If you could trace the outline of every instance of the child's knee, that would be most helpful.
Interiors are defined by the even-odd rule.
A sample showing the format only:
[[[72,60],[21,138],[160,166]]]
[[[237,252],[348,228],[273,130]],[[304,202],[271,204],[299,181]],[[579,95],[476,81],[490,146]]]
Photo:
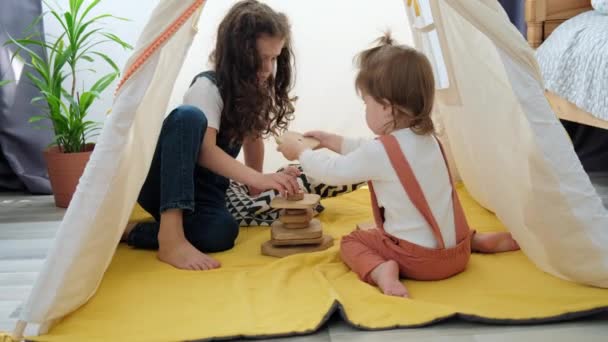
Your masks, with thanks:
[[[205,223],[212,225],[209,228],[212,232],[196,238],[193,244],[200,251],[209,253],[220,252],[232,249],[238,236],[239,230],[239,226],[235,219],[227,212],[218,215],[212,222]]]
[[[194,106],[188,105],[181,105],[172,112],[167,119],[169,123],[174,123],[179,122],[186,127],[203,127],[206,129],[208,122],[206,115],[198,108]]]
[[[341,247],[356,244],[363,244],[365,240],[363,237],[364,235],[370,233],[366,231],[364,231],[356,230],[341,238]]]
[[[233,248],[239,233],[239,225],[235,219],[227,212],[222,218],[220,227],[224,228],[222,232],[218,238],[219,246],[222,250],[227,250]]]
[[[357,238],[356,231],[345,236],[343,236],[340,242],[340,255],[342,260],[349,259],[352,255],[358,253],[356,252],[366,246]]]

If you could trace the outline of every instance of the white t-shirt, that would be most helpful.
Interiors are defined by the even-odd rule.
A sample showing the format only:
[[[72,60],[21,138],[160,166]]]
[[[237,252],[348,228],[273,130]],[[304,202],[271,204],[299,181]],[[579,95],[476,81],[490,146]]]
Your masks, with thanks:
[[[325,183],[335,185],[351,184],[371,180],[375,190],[379,206],[384,208],[385,221],[384,228],[386,232],[398,238],[429,248],[438,247],[430,226],[411,201],[403,188],[384,148],[379,140],[345,138],[341,150],[341,155],[331,154],[321,150],[315,151],[307,150],[300,155],[300,162],[305,172],[313,178]],[[446,248],[456,246],[453,206],[451,194],[452,189],[447,168],[436,139],[430,135],[420,136],[408,129],[402,129],[392,133],[397,139],[417,179],[440,229]]]
[[[197,78],[193,85],[188,89],[184,96],[183,104],[197,107],[206,115],[209,127],[214,128],[219,132],[221,120],[221,115],[223,107],[223,102],[217,86],[210,80],[206,77],[202,76]]]

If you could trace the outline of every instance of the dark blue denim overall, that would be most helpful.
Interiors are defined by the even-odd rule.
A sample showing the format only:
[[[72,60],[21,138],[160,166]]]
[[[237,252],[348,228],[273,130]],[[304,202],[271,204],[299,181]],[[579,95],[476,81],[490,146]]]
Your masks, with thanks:
[[[226,191],[229,185],[229,179],[214,173],[198,164],[200,148],[207,128],[207,117],[198,107],[182,105],[172,111],[164,121],[149,172],[138,198],[138,203],[155,218],[155,222],[137,224],[127,238],[128,244],[136,248],[157,249],[160,215],[165,210],[178,208],[183,210],[183,226],[186,239],[201,252],[216,252],[232,249],[239,231],[239,226],[226,207]],[[242,144],[231,143],[221,129],[217,137],[217,146],[234,158],[238,156]],[[215,83],[215,73],[208,71],[197,75],[193,82],[200,77],[205,77]]]

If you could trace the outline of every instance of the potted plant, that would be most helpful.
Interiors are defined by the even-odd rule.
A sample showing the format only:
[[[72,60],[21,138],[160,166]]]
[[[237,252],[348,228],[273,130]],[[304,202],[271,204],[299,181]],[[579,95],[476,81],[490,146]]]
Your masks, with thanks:
[[[69,0],[69,10],[62,13],[45,2],[50,10],[39,17],[32,26],[46,15],[50,15],[52,20],[56,21],[61,29],[58,36],[46,42],[38,31],[20,39],[10,38],[8,44],[14,44],[17,48],[14,58],[22,51],[27,58],[24,62],[35,71],[25,73],[26,77],[40,90],[41,96],[35,98],[31,101],[43,105],[44,114],[31,117],[30,123],[39,123],[49,120],[54,134],[54,142],[44,153],[56,205],[60,207],[67,207],[83,172],[94,146],[90,139],[95,136],[101,124],[87,119],[91,106],[100,95],[120,74],[118,66],[105,54],[100,51],[100,47],[105,44],[118,44],[126,49],[132,49],[129,45],[103,27],[102,21],[108,19],[126,20],[109,14],[92,15],[91,11],[102,1]],[[112,68],[112,72],[99,77],[95,83],[87,87],[78,85],[78,74],[85,71],[96,72],[91,69],[81,69],[83,64],[102,60]],[[32,46],[41,46],[46,52],[46,58],[31,49]]]

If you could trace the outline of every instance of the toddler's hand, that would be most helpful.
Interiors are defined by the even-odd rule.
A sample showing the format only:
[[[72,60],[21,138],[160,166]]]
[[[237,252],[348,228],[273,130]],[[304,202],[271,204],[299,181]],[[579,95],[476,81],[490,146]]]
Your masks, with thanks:
[[[339,135],[323,131],[312,131],[304,134],[305,137],[310,137],[315,139],[321,142],[317,148],[326,148],[333,151],[337,153],[341,153],[342,144],[343,140],[343,137]]]
[[[310,137],[315,139],[319,141],[320,143],[315,149],[323,148],[327,148],[328,146],[328,141],[330,138],[332,134],[324,131],[310,131],[303,134],[304,137]]]
[[[298,159],[300,155],[306,148],[304,144],[293,136],[284,136],[281,142],[277,148],[277,151],[281,152],[287,160],[292,161]]]

